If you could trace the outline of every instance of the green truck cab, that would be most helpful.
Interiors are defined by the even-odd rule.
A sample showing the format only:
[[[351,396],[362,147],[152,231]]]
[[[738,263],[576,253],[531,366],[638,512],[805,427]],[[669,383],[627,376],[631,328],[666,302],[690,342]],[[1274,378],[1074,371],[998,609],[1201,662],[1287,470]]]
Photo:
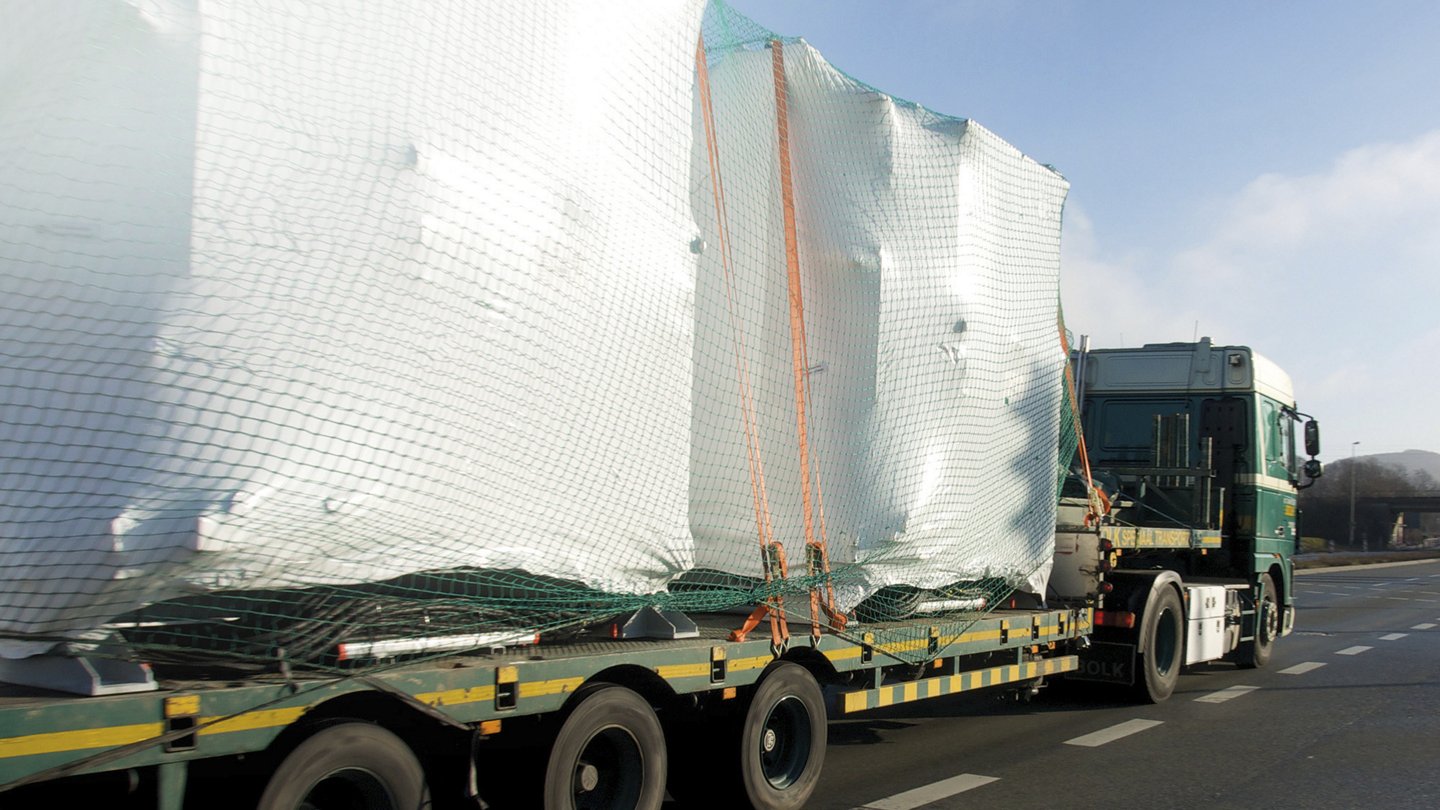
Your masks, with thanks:
[[[1298,412],[1291,379],[1280,367],[1246,346],[1217,346],[1206,338],[1194,343],[1152,344],[1130,349],[1082,350],[1076,354],[1078,396],[1091,473],[1109,502],[1108,528],[1102,529],[1112,590],[1103,596],[1098,625],[1111,627],[1096,640],[1135,648],[1136,669],[1125,678],[1161,680],[1149,642],[1157,633],[1186,632],[1185,649],[1185,664],[1222,657],[1250,666],[1264,666],[1275,640],[1294,629],[1292,556],[1298,545],[1297,490],[1320,475],[1318,423]],[[1168,586],[1182,602],[1173,624],[1156,631],[1154,602]],[[1222,638],[1216,647],[1197,637],[1213,618]],[[1302,464],[1297,453],[1296,424],[1304,419],[1304,451],[1313,458]],[[1215,617],[1199,607],[1196,600],[1216,602]],[[1108,650],[1112,660],[1123,660],[1132,652]]]

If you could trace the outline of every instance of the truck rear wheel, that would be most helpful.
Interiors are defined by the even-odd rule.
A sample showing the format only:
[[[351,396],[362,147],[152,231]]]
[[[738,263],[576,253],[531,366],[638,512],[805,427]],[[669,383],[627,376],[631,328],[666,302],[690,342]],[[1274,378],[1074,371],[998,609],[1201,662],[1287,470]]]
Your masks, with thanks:
[[[1273,653],[1274,646],[1280,632],[1280,610],[1274,582],[1270,574],[1262,574],[1258,580],[1261,596],[1256,601],[1255,633],[1253,640],[1242,643],[1236,651],[1235,662],[1242,668],[1260,668],[1267,665]]]
[[[1145,607],[1140,635],[1140,643],[1145,651],[1137,656],[1138,676],[1135,683],[1137,697],[1146,702],[1161,703],[1172,694],[1177,682],[1183,662],[1184,632],[1184,616],[1179,597],[1173,588],[1165,586],[1153,597],[1153,601]]]
[[[658,810],[663,802],[665,777],[667,766],[665,740],[659,721],[649,703],[632,690],[617,685],[599,684],[586,687],[577,696],[578,702],[566,718],[551,749],[545,776],[544,807],[548,810]]]
[[[409,747],[391,732],[371,723],[350,721],[325,727],[306,739],[287,755],[269,781],[258,804],[258,810],[416,810],[431,806],[423,769]]]

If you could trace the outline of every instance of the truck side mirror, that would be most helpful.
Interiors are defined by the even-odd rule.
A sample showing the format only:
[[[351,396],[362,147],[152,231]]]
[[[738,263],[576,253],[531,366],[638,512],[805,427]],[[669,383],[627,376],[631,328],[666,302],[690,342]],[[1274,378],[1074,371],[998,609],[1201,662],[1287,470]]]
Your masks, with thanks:
[[[1316,420],[1311,419],[1306,421],[1304,425],[1304,445],[1306,455],[1314,457],[1319,454],[1321,450],[1319,425]],[[1311,477],[1319,477],[1319,475],[1315,475]]]
[[[1311,459],[1304,464],[1303,469],[1306,476],[1310,479],[1319,479],[1323,474],[1323,464],[1317,459]]]

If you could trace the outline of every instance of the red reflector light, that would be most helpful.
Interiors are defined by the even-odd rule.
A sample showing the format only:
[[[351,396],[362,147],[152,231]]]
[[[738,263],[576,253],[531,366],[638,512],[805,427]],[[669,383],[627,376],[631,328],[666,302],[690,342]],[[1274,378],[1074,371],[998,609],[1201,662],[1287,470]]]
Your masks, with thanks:
[[[1135,626],[1136,617],[1133,612],[1125,611],[1095,611],[1095,625],[1100,626],[1118,627],[1130,629]]]

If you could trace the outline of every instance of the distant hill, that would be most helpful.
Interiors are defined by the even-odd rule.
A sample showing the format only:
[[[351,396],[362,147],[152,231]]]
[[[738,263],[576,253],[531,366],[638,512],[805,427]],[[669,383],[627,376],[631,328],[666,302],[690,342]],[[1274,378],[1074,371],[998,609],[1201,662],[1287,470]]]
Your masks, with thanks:
[[[1387,466],[1397,467],[1410,471],[1418,469],[1425,471],[1436,479],[1440,481],[1440,453],[1420,450],[1407,450],[1402,452],[1365,455],[1356,458],[1374,461]]]

